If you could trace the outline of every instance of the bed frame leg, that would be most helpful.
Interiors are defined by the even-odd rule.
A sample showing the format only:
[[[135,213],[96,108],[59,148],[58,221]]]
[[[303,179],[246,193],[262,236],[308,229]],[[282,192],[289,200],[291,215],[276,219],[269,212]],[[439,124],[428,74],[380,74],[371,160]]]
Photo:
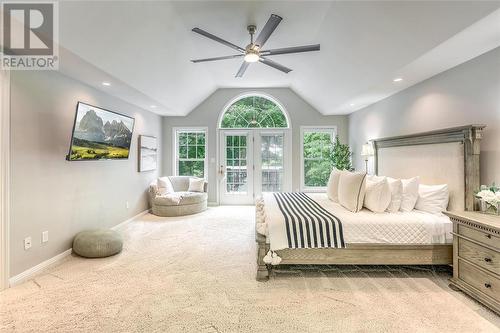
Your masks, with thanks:
[[[262,282],[267,281],[269,278],[269,271],[268,266],[264,263],[263,259],[269,250],[269,246],[270,245],[266,244],[265,237],[261,235],[257,235],[256,239],[257,245],[257,264],[258,268],[257,269],[256,280]]]
[[[259,265],[256,276],[256,280],[260,282],[265,282],[269,280],[269,272],[266,266],[262,267]]]

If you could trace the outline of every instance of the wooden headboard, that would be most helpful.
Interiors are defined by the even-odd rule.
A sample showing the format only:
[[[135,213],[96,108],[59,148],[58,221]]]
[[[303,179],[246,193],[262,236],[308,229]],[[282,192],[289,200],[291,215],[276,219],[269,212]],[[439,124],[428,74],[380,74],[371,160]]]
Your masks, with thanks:
[[[474,210],[475,203],[474,192],[480,187],[479,172],[480,142],[485,125],[469,125],[464,126],[406,135],[373,140],[375,155],[375,173],[396,178],[406,178],[419,176],[422,184],[448,184],[450,195],[448,210]]]

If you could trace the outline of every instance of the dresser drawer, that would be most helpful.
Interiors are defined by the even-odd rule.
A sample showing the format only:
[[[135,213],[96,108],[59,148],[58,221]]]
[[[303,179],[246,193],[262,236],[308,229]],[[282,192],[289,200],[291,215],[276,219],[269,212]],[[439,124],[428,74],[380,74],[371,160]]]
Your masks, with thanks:
[[[458,225],[458,232],[459,234],[477,241],[485,244],[491,246],[500,250],[500,237],[481,231],[467,227],[462,225]]]
[[[458,243],[458,253],[460,258],[463,258],[480,266],[490,271],[495,274],[500,275],[500,253],[484,247],[474,243],[461,238],[459,238]]]
[[[500,300],[500,279],[497,278],[478,269],[462,260],[459,260],[459,268],[458,272],[459,278],[465,282],[470,285],[496,300]]]

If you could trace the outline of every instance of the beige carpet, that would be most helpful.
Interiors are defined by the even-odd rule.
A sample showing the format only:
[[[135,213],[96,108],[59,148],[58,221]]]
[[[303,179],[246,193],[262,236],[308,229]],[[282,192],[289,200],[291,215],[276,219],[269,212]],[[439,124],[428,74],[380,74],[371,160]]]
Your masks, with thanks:
[[[195,216],[179,218],[159,218],[149,215],[124,227],[125,250],[115,257],[90,260],[73,257],[31,281],[0,293],[0,329],[4,332],[463,332],[500,332],[500,318],[459,292],[452,292],[446,285],[450,272],[446,267],[432,268],[405,267],[389,268],[384,266],[307,268],[299,270],[292,268],[278,272],[266,283],[255,282],[255,251],[252,207],[217,207]]]

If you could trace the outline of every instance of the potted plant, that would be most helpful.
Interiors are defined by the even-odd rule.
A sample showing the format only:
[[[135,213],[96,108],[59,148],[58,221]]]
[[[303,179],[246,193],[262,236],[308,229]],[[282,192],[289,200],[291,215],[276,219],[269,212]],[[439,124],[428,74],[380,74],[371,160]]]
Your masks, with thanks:
[[[339,137],[336,135],[335,141],[332,148],[330,156],[332,165],[338,170],[346,170],[353,171],[351,158],[352,154],[349,145],[340,143]]]
[[[481,185],[480,190],[476,194],[476,198],[478,198],[480,203],[480,211],[489,214],[500,215],[500,188],[493,183],[491,186]]]

